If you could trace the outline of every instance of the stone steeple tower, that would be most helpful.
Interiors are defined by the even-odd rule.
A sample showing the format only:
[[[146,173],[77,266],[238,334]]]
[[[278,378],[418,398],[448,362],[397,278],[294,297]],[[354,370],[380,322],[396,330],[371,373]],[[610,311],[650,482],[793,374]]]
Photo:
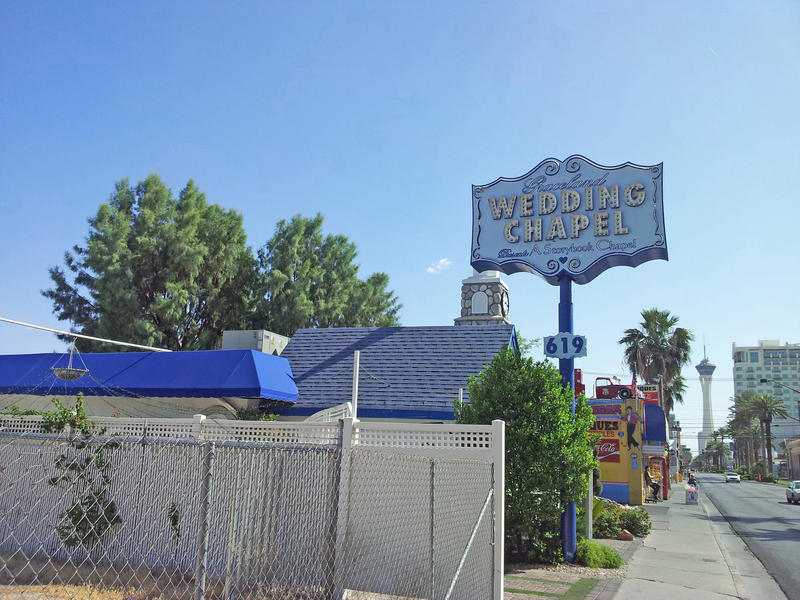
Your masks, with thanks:
[[[462,280],[461,303],[461,316],[454,320],[455,325],[477,325],[510,324],[509,316],[509,301],[508,286],[501,280],[499,271],[485,271],[481,273],[473,270],[473,275],[469,278]]]
[[[705,347],[704,349],[704,359],[695,367],[699,374],[703,396],[703,410],[702,429],[698,436],[698,451],[702,452],[710,439],[710,435],[714,430],[711,396],[710,398],[712,375],[717,366],[710,362],[705,354]]]

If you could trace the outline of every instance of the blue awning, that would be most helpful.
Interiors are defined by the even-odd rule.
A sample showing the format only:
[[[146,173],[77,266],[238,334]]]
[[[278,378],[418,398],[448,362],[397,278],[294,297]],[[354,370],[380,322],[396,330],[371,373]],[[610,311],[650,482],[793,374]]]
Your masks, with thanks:
[[[72,368],[88,369],[88,373],[79,379],[65,382],[54,375],[51,367],[62,368],[68,366],[69,355],[64,354],[0,355],[0,394],[52,395],[76,395],[80,392],[87,396],[172,397],[201,398],[261,398],[295,403],[299,395],[287,359],[251,350],[215,350],[211,351],[104,353],[74,354]]]
[[[651,442],[659,442],[666,443],[667,439],[666,432],[666,418],[663,409],[657,405],[653,404],[644,404],[645,418],[645,432],[642,439]]]

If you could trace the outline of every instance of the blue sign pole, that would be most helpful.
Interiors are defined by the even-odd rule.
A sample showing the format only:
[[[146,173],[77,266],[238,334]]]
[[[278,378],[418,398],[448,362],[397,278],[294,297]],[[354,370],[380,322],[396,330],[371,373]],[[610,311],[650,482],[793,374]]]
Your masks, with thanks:
[[[576,518],[576,504],[570,501],[561,517],[561,527],[562,549],[565,559],[569,564],[574,562],[577,543]],[[563,271],[559,279],[560,298],[558,310],[559,332],[573,334],[573,312],[571,278]],[[562,385],[574,390],[574,358],[559,358],[559,369],[562,379]],[[572,404],[572,413],[575,414],[575,399],[573,393]]]

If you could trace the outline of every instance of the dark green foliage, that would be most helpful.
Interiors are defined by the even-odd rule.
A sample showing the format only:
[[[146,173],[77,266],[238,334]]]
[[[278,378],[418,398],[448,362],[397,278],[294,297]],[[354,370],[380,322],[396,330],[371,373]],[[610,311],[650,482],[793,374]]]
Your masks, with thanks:
[[[263,412],[258,409],[243,409],[237,409],[235,417],[239,420],[254,421],[277,421],[277,415]]]
[[[593,491],[593,495],[596,497],[602,494],[603,487],[601,479],[601,472],[598,466],[592,472]]]
[[[401,307],[393,293],[387,289],[388,277],[385,273],[374,273],[365,280],[358,279],[358,266],[354,261],[357,255],[356,248],[344,235],[322,235],[323,216],[318,214],[312,219],[297,215],[290,221],[281,220],[276,226],[274,235],[258,252],[259,278],[254,326],[290,336],[300,328],[317,327],[391,326],[398,324],[397,313]]]
[[[40,413],[34,409],[23,409],[15,404],[10,407],[6,410],[0,411],[0,414],[15,416],[28,416],[39,415]]]
[[[134,187],[126,179],[116,184],[114,193],[89,221],[90,230],[83,246],[76,246],[65,254],[66,271],[56,266],[49,270],[54,287],[42,293],[53,301],[54,311],[60,320],[71,321],[73,332],[176,350],[210,349],[217,347],[223,329],[243,329],[252,304],[252,293],[255,265],[252,253],[248,248],[240,214],[208,203],[191,179],[176,199],[157,175],[151,175]],[[119,347],[79,340],[78,346],[96,351],[119,351]]]
[[[176,542],[180,540],[181,534],[179,525],[180,517],[180,513],[176,503],[173,501],[170,505],[168,509],[167,514],[174,541]]]
[[[681,375],[681,368],[689,362],[693,335],[689,330],[677,326],[679,319],[668,311],[653,308],[642,310],[640,328],[626,329],[624,337],[618,342],[625,346],[625,360],[632,372],[637,374],[648,383],[655,383],[660,380],[662,384],[662,400],[665,411],[668,415],[676,403],[683,403],[683,395],[686,390],[685,381]]]
[[[636,536],[642,537],[648,534],[652,526],[650,516],[643,507],[623,508],[619,505],[606,501],[598,511],[596,506],[594,510],[593,537],[600,539],[607,538],[616,538],[620,531],[624,529]]]
[[[174,350],[217,349],[224,330],[264,328],[290,337],[300,327],[396,326],[401,306],[388,287],[388,275],[376,272],[363,281],[357,277],[356,248],[344,235],[322,235],[322,215],[309,219],[299,216],[278,223],[273,237],[259,250],[257,259],[247,245],[240,214],[209,203],[191,179],[177,198],[156,174],[133,186],[126,179],[116,184],[114,193],[89,221],[89,233],[84,243],[65,253],[64,266],[49,269],[53,287],[42,292],[51,300],[58,319],[71,322],[72,332]],[[83,340],[77,342],[83,351],[121,351],[117,346]]]
[[[97,489],[93,487],[94,482],[86,477],[87,491],[65,511],[59,515],[62,524],[56,526],[55,531],[66,547],[75,548],[82,546],[89,549],[113,526],[122,522],[115,504],[108,496],[107,490],[103,487]],[[84,479],[84,475],[89,467],[81,465],[81,472],[76,474],[76,478]]]
[[[576,554],[575,558],[577,563],[588,567],[597,568],[619,568],[622,564],[622,557],[613,549],[588,539],[582,539],[578,541]]]
[[[91,425],[88,416],[83,407],[83,394],[81,391],[76,398],[76,406],[72,409],[64,406],[56,397],[51,400],[56,407],[56,411],[25,411],[29,414],[35,414],[39,415],[43,418],[42,429],[44,433],[60,433],[67,429],[75,434],[79,434],[85,438],[91,436]]]
[[[594,518],[593,525],[593,537],[598,538],[616,538],[621,531],[619,509],[607,507],[602,513]]]
[[[635,508],[621,511],[620,516],[620,524],[621,528],[627,530],[634,535],[638,537],[643,537],[649,534],[652,524],[650,517],[646,510],[640,506]]]
[[[48,480],[49,485],[63,489],[74,498],[69,507],[59,515],[60,521],[55,528],[57,534],[67,548],[83,547],[89,550],[112,527],[122,522],[115,501],[109,497],[110,477],[110,465],[106,457],[106,451],[119,446],[114,439],[91,441],[92,427],[88,417],[83,408],[83,394],[78,394],[75,409],[70,409],[53,398],[57,411],[37,413],[43,417],[42,430],[47,433],[61,433],[66,429],[70,434],[69,442],[73,449],[72,453],[58,455],[54,465],[60,474]]]
[[[484,372],[469,381],[470,404],[455,407],[458,423],[488,424],[496,418],[506,421],[506,526],[505,545],[508,559],[518,561],[557,562],[562,559],[559,529],[561,515],[567,503],[580,501],[588,491],[588,474],[597,464],[593,454],[593,445],[587,433],[592,421],[592,414],[582,398],[576,402],[576,415],[571,415],[572,391],[562,387],[559,372],[550,362],[536,362],[510,350],[497,356]]]

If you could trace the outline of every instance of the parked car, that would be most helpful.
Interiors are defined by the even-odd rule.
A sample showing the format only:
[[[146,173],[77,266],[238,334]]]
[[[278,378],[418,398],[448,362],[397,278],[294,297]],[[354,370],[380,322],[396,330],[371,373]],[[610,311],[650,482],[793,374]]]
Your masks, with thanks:
[[[786,490],[786,494],[787,502],[790,503],[800,504],[800,480],[793,480],[789,485]]]
[[[739,474],[735,472],[729,471],[731,472],[726,472],[725,477],[725,483],[731,482],[731,481],[739,483],[741,483],[741,478]]]

